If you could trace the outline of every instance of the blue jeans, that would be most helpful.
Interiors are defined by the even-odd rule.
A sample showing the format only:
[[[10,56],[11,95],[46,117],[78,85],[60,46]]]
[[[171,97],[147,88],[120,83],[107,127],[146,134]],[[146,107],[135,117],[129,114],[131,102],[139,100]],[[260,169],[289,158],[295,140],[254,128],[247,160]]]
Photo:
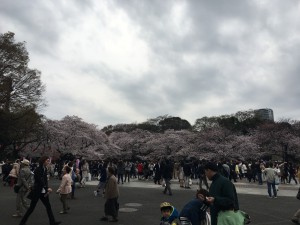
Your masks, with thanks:
[[[271,186],[273,190],[274,197],[277,197],[277,191],[275,185],[275,181],[271,182],[273,183],[267,181],[267,184],[269,197],[272,197]]]

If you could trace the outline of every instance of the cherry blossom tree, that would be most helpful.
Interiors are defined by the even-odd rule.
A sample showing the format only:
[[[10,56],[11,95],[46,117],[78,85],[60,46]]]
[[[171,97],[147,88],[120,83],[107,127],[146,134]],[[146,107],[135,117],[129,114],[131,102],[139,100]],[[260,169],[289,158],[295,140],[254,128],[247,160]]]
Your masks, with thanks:
[[[25,151],[25,154],[34,154],[34,152],[39,152],[45,154],[51,155],[56,154],[63,155],[69,153],[78,156],[88,158],[92,158],[97,159],[105,157],[117,157],[120,153],[120,148],[109,141],[105,133],[98,129],[96,125],[83,122],[81,118],[74,116],[67,116],[60,120],[50,120],[48,119],[44,121],[44,134],[42,140],[34,146],[35,145],[28,146],[27,151]]]

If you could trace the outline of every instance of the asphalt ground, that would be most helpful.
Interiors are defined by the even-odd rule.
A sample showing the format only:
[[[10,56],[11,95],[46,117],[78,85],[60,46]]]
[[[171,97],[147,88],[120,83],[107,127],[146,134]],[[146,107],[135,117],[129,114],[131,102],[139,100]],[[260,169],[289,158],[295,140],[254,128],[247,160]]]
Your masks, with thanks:
[[[61,221],[63,225],[106,225],[110,224],[125,225],[152,225],[159,224],[160,218],[160,213],[159,206],[161,202],[167,201],[171,203],[180,211],[184,204],[194,197],[198,185],[194,184],[191,189],[179,189],[177,182],[172,182],[173,196],[165,195],[162,193],[163,189],[160,185],[155,185],[149,181],[134,181],[119,186],[120,192],[119,204],[120,203],[119,221],[114,223],[98,220],[103,216],[104,202],[105,200],[100,196],[95,197],[93,193],[96,187],[96,181],[89,182],[86,187],[77,189],[75,195],[77,199],[69,200],[69,206],[72,208],[68,214],[59,214],[62,208],[62,204],[59,200],[59,196],[54,193],[50,195],[50,200],[56,220]],[[266,185],[251,184],[239,182],[236,185],[238,193],[240,208],[251,216],[252,221],[251,225],[289,225],[293,224],[290,220],[295,211],[300,207],[300,201],[295,198],[298,188],[296,185],[281,185],[278,199],[269,199],[267,196]],[[10,187],[0,185],[0,225],[18,225],[21,218],[13,218],[12,215],[15,211],[15,205],[16,195]],[[43,205],[40,201],[35,210],[27,222],[27,225],[45,225],[49,224],[47,214]],[[49,184],[55,191],[58,187],[60,180],[50,180]]]

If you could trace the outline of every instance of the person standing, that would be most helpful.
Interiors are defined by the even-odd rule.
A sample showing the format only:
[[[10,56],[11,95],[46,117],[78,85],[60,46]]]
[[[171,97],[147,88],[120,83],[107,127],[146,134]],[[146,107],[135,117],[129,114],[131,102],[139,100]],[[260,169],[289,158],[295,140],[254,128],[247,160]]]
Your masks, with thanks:
[[[12,167],[7,159],[3,165],[2,164],[2,169],[3,177],[2,175],[3,181],[3,185],[6,186],[6,184],[9,184],[9,174],[12,168]]]
[[[130,173],[132,165],[132,163],[128,161],[126,161],[125,164],[125,177],[124,182],[126,182],[126,179],[129,183],[130,181]]]
[[[119,184],[121,180],[122,184],[124,184],[124,180],[125,166],[124,162],[121,160],[119,160],[117,166],[117,172],[118,180],[118,184]]]
[[[161,167],[159,162],[157,161],[153,169],[154,171],[154,182],[155,184],[159,184],[160,186],[161,174]]]
[[[191,163],[187,161],[186,161],[183,166],[184,176],[185,183],[184,187],[190,189],[191,187],[190,188],[190,183],[189,183],[191,178],[192,172]]]
[[[31,176],[32,178],[32,173],[29,167],[30,163],[28,160],[24,159],[21,163],[19,175],[18,180],[16,186],[17,184],[20,188],[18,194],[17,192],[16,207],[16,213],[11,216],[16,217],[22,217],[23,209],[23,208],[28,209],[29,207],[29,205],[26,200],[25,197],[26,194],[32,185],[32,181]]]
[[[82,164],[80,170],[81,168],[82,175],[82,179],[80,183],[81,183],[81,187],[85,187],[86,181],[88,180],[89,166],[88,162],[85,160],[84,160]]]
[[[204,201],[210,205],[211,221],[211,225],[217,225],[218,219],[218,213],[223,210],[223,211],[230,210],[235,210],[235,211],[239,209],[239,205],[236,190],[234,184],[228,179],[224,177],[218,173],[218,167],[216,163],[212,162],[208,162],[204,167],[205,173],[208,179],[212,181],[209,190],[209,197],[200,196],[200,200]]]
[[[76,173],[76,167],[75,163],[73,163],[72,161],[68,163],[68,166],[71,170],[69,174],[70,174],[72,180],[71,189],[72,187],[71,195],[71,199],[75,199],[75,195],[76,183],[78,181]]]
[[[118,200],[119,194],[119,190],[117,182],[117,179],[114,174],[115,174],[115,171],[113,167],[108,167],[108,178],[105,189],[105,194],[104,196],[106,200],[104,207],[105,217],[104,215],[101,219],[101,221],[109,221],[108,220],[108,216],[112,216],[112,218],[113,219],[109,220],[111,222],[118,222],[118,215],[119,205]]]
[[[141,162],[139,162],[137,166],[138,174],[138,180],[141,180],[143,175],[143,163]]]
[[[19,160],[16,160],[14,164],[13,162],[13,167],[10,172],[9,175],[9,181],[10,179],[9,183],[10,187],[13,187],[17,182],[18,177],[20,168]]]
[[[30,206],[21,220],[19,225],[25,225],[27,220],[34,210],[39,200],[41,200],[44,205],[46,208],[50,224],[51,225],[57,225],[62,223],[59,221],[55,221],[55,220],[51,207],[49,199],[49,195],[52,191],[52,189],[48,187],[47,168],[48,164],[49,166],[50,161],[49,157],[45,156],[44,156],[40,158],[39,163],[39,167],[36,168],[34,172],[34,184],[32,188],[31,192],[29,196],[31,197],[31,202]]]
[[[71,188],[72,183],[72,179],[70,175],[71,169],[70,167],[66,165],[63,169],[63,175],[59,189],[55,192],[59,193],[60,197],[60,201],[62,202],[63,206],[63,210],[59,212],[61,213],[59,214],[66,214],[67,212],[70,208],[67,204],[67,200],[68,196],[72,191],[72,186]]]
[[[263,172],[266,178],[267,186],[268,190],[269,198],[277,198],[277,191],[275,185],[275,180],[276,172],[273,167],[273,163],[272,162],[268,163],[267,168],[266,169],[263,165],[261,168],[262,168],[262,174]],[[271,186],[273,190],[273,194],[272,196],[271,188]]]

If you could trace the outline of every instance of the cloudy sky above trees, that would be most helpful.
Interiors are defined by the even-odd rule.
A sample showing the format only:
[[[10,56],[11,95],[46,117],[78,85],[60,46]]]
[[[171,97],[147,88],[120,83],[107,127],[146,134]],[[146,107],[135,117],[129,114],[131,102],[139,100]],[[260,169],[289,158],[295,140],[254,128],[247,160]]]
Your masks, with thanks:
[[[25,41],[30,55],[30,68],[36,68],[42,72],[42,79],[46,87],[45,96],[48,106],[41,112],[51,119],[60,119],[67,115],[77,115],[87,122],[94,123],[102,127],[110,124],[140,122],[166,114],[180,117],[194,124],[195,120],[204,116],[216,116],[235,113],[242,110],[265,108],[274,109],[275,121],[281,118],[300,119],[300,56],[300,2],[295,0],[193,0],[164,1],[158,0],[109,0],[105,1],[57,0],[50,1],[30,0],[1,0],[0,11],[0,33],[14,32],[17,41]]]

